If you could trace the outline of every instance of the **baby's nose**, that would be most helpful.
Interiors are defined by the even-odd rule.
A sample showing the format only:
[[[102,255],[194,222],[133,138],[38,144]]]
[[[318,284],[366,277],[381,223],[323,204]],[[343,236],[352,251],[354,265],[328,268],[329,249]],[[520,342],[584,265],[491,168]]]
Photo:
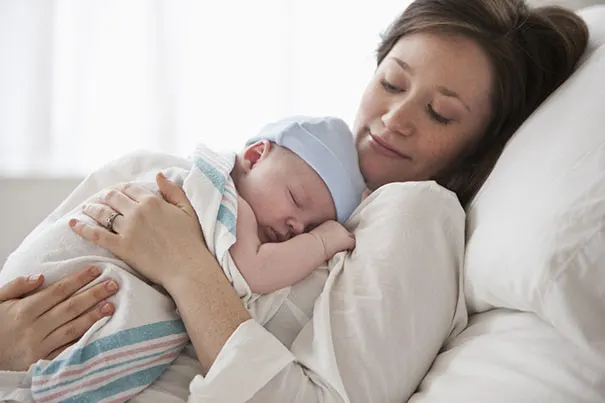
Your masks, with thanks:
[[[290,220],[289,224],[288,225],[290,229],[290,232],[294,235],[298,235],[304,232],[305,227],[304,223],[303,223],[298,220]]]

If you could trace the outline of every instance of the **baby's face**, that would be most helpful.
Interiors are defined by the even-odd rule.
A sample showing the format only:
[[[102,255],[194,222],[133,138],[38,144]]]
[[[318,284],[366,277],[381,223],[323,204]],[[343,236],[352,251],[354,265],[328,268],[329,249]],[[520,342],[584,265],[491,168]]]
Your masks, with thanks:
[[[294,153],[284,148],[268,142],[261,142],[254,146],[252,157],[244,151],[244,157],[251,165],[250,169],[238,186],[239,195],[248,202],[255,214],[259,229],[259,237],[262,242],[281,242],[301,233],[308,231],[325,221],[336,219],[336,213],[332,197],[327,187],[321,178],[310,166]]]

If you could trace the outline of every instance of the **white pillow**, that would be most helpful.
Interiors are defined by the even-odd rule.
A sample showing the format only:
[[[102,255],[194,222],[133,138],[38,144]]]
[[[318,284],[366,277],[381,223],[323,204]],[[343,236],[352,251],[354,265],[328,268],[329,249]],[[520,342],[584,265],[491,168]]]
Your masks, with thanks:
[[[571,344],[554,329],[531,313],[498,309],[472,316],[466,329],[445,346],[409,403],[602,403],[605,399],[604,362]]]
[[[465,292],[470,312],[484,311],[493,307],[504,307],[533,312],[556,327],[563,334],[578,344],[605,356],[605,6],[596,6],[579,12],[587,22],[591,31],[590,45],[582,64],[570,79],[533,114],[510,141],[492,173],[468,210],[467,245],[465,268]]]

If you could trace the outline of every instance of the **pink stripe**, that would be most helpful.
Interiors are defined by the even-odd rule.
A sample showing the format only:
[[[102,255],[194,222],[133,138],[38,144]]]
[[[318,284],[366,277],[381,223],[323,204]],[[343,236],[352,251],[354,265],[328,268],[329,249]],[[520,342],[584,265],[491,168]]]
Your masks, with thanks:
[[[224,193],[223,198],[231,200],[234,202],[238,201],[237,200],[237,191],[235,187],[232,182],[228,182],[227,188],[226,188]]]
[[[166,360],[169,361],[178,356],[179,352],[170,352],[172,353],[167,353],[149,362],[139,364],[133,367],[126,368],[121,370],[104,376],[75,386],[70,389],[66,389],[56,392],[53,394],[37,399],[37,402],[46,402],[51,401],[57,398],[63,397],[72,392],[85,387],[95,386],[113,377],[127,373],[131,373],[138,369],[145,367],[149,367],[157,362]],[[136,388],[131,397],[137,393]]]
[[[230,200],[227,200],[223,199],[222,202],[222,204],[233,212],[235,213],[236,209],[236,203]]]
[[[230,187],[228,187],[225,191],[223,196],[223,200],[224,199],[230,200],[234,202],[237,200],[237,193]]]
[[[79,375],[103,363],[107,365],[112,360],[116,360],[125,356],[130,356],[139,353],[147,352],[156,348],[167,347],[176,345],[186,341],[187,335],[181,336],[176,339],[156,343],[125,351],[122,351],[108,355],[103,355],[99,357],[94,361],[85,366],[80,368],[62,371],[52,375],[50,379],[42,380],[37,377],[32,380],[32,387],[41,387],[52,382],[60,382],[73,375]]]

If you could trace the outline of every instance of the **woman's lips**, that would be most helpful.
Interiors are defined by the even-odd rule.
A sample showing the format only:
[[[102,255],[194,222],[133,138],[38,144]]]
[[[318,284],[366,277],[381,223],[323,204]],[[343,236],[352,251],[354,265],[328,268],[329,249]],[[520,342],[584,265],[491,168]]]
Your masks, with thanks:
[[[369,134],[369,143],[372,148],[378,153],[384,155],[388,157],[400,158],[407,159],[411,159],[406,155],[401,153],[396,150],[383,139],[370,133]]]

